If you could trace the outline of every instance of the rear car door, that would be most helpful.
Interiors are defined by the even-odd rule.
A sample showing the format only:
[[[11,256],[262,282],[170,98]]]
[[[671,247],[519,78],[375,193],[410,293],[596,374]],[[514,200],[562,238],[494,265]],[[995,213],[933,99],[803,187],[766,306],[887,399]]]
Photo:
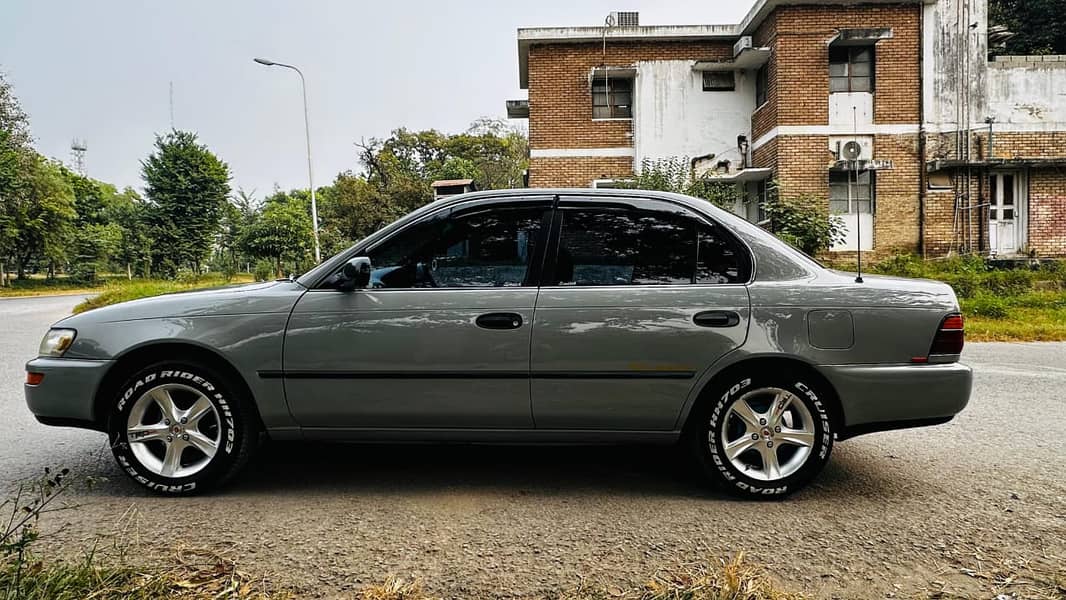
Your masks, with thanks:
[[[654,199],[561,197],[553,220],[544,277],[537,302],[532,341],[531,388],[534,418],[538,429],[671,430],[699,373],[745,341],[750,312],[747,286],[753,267],[748,249],[724,227],[680,205]]]
[[[529,388],[530,334],[543,248],[551,212],[551,197],[465,203],[430,214],[363,252],[372,262],[371,285],[366,289],[344,292],[326,288],[309,290],[292,311],[284,348],[284,376],[287,399],[295,419],[305,428],[532,428]]]

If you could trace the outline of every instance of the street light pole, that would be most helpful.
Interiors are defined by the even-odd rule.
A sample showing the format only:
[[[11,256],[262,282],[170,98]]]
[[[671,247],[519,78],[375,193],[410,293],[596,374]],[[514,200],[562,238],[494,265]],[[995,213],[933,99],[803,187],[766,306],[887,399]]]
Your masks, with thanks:
[[[321,256],[317,208],[315,189],[313,178],[311,143],[310,137],[308,103],[307,98],[306,83],[303,73],[296,66],[277,62],[262,58],[254,58],[254,62],[267,66],[277,66],[292,69],[299,75],[301,82],[304,109],[308,172],[310,189],[314,247],[316,264],[321,262]]]

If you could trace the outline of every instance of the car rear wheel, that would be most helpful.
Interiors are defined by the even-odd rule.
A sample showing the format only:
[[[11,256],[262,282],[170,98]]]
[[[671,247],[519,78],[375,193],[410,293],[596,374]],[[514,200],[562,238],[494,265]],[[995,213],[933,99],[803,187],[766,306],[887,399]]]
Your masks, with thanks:
[[[689,442],[697,460],[710,479],[734,495],[750,498],[767,498],[784,497],[800,489],[822,470],[829,458],[833,443],[833,435],[826,390],[819,383],[804,375],[782,372],[773,374],[739,374],[711,387],[698,409],[689,432]]]
[[[121,387],[111,405],[109,428],[112,451],[119,465],[131,478],[151,490],[170,495],[186,495],[204,491],[222,484],[235,475],[250,457],[258,434],[257,420],[251,411],[250,399],[240,398],[233,386],[211,368],[194,363],[164,362],[146,367],[135,374]]]

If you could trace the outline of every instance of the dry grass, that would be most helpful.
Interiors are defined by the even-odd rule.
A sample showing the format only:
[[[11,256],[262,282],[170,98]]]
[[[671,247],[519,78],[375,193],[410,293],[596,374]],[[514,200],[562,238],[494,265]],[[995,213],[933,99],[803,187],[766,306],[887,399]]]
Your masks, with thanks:
[[[958,569],[962,575],[978,580],[982,587],[989,590],[991,598],[1046,600],[1066,600],[1066,563],[1062,558],[1046,555],[1034,560],[1009,559],[1003,560],[991,560],[976,556],[970,566]],[[964,594],[955,594],[948,590],[942,589],[930,593],[930,598],[957,599],[972,597]]]
[[[17,598],[23,600],[79,600],[120,598],[130,600],[146,600],[164,597],[187,599],[216,599],[221,598],[246,600],[286,599],[295,597],[290,591],[276,589],[264,580],[257,580],[237,569],[235,563],[211,552],[185,549],[176,552],[166,567],[146,568],[130,566],[101,566],[92,554],[76,563],[27,560],[19,570],[12,557],[0,562],[0,590],[6,598]]]

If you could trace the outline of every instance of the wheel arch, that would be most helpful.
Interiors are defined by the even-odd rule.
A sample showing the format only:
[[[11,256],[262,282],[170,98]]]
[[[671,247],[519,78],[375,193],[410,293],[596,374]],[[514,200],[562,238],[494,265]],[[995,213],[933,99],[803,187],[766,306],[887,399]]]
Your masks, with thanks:
[[[834,432],[838,437],[843,435],[845,420],[842,402],[834,385],[811,363],[795,356],[783,355],[762,355],[747,357],[725,365],[718,369],[702,384],[693,401],[689,402],[681,419],[681,433],[687,435],[695,421],[696,407],[705,402],[714,386],[743,372],[757,372],[765,370],[786,370],[798,373],[808,377],[826,391],[825,400],[829,406],[829,414]]]
[[[144,344],[130,349],[117,357],[114,363],[108,370],[97,389],[93,400],[93,422],[100,431],[108,431],[108,423],[109,411],[107,407],[111,397],[126,380],[139,370],[151,364],[168,360],[187,361],[203,365],[219,372],[232,385],[236,386],[244,399],[250,400],[252,412],[258,421],[259,429],[263,430],[262,419],[254,396],[248,383],[232,363],[216,351],[202,345],[185,341],[174,341],[168,340]]]

